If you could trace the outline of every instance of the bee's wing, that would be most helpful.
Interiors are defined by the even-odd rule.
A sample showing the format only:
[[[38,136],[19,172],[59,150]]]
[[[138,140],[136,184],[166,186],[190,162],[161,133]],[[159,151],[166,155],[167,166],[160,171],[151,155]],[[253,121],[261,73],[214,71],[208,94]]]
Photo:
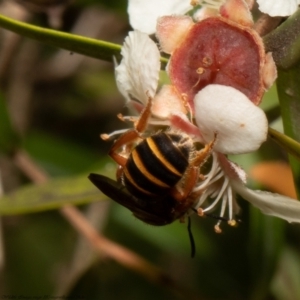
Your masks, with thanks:
[[[123,185],[105,176],[98,174],[91,173],[88,177],[93,184],[101,191],[107,196],[116,202],[132,211],[135,216],[146,223],[159,226],[168,224],[172,222],[177,218],[174,214],[174,201],[169,198],[160,199],[159,201],[155,200],[147,200],[139,199],[131,195]]]

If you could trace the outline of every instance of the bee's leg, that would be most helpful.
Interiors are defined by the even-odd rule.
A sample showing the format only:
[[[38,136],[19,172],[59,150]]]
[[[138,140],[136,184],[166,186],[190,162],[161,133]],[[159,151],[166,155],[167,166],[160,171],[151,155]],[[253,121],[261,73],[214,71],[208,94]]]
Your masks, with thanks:
[[[198,150],[195,157],[190,164],[190,166],[199,168],[200,167],[204,164],[211,154],[212,151],[217,138],[217,133],[215,133],[214,139],[209,143],[205,145],[205,147],[199,151]]]
[[[150,97],[148,97],[148,101],[146,106],[141,113],[139,118],[138,119],[135,123],[134,125],[137,132],[141,133],[145,131],[147,127],[149,119],[151,116],[152,98]]]
[[[116,172],[116,176],[117,182],[122,184],[123,168],[121,165],[118,165]]]
[[[117,139],[110,149],[108,154],[109,154],[114,161],[119,165],[123,167],[125,166],[127,161],[127,157],[122,155],[121,154],[119,150],[119,149],[123,148],[129,144],[129,143],[133,143],[138,137],[139,139],[139,133],[135,130],[133,129],[126,132]]]
[[[207,160],[211,153],[216,140],[216,133],[214,139],[201,150],[197,152],[195,158],[191,161],[190,165],[185,174],[183,185],[182,189],[177,185],[172,191],[172,195],[177,201],[181,202],[190,201],[189,196],[192,192],[195,186],[198,181],[200,172],[200,166]]]
[[[173,188],[171,192],[172,196],[179,202],[184,202],[188,201],[188,196],[190,195],[198,180],[199,174],[199,168],[194,167],[190,167],[186,173],[182,187],[178,185]]]
[[[125,151],[125,153],[130,153],[131,149],[131,144],[135,142],[137,139],[141,138],[141,134],[146,130],[148,123],[148,121],[151,115],[151,111],[152,99],[149,97],[147,105],[142,112],[135,124],[135,129],[133,129],[129,130],[119,137],[115,142],[109,151],[109,155],[114,159],[116,163],[122,167],[126,166],[127,158],[119,153],[119,149],[123,148]]]

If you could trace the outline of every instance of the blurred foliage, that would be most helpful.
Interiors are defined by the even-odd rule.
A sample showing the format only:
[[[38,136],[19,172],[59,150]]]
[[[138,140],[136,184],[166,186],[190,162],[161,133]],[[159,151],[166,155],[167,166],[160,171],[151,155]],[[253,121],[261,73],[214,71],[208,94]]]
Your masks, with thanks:
[[[0,296],[4,299],[12,296],[29,299],[60,297],[66,299],[177,299],[170,290],[152,283],[106,257],[97,255],[55,209],[67,203],[82,204],[80,208],[93,225],[109,238],[131,249],[160,267],[201,299],[262,299],[295,300],[300,298],[299,284],[300,280],[300,227],[263,215],[240,199],[242,222],[235,228],[222,224],[223,234],[217,235],[212,228],[216,222],[213,218],[192,216],[192,228],[196,244],[196,257],[191,260],[187,226],[179,222],[163,227],[156,227],[144,224],[134,218],[129,211],[109,200],[88,204],[84,203],[105,199],[86,178],[91,171],[113,176],[115,165],[106,155],[111,143],[100,140],[99,134],[128,126],[115,117],[120,112],[126,113],[123,101],[115,85],[112,64],[66,51],[53,48],[1,30],[0,35],[0,167],[5,195],[1,198],[0,207],[1,218],[0,251]],[[121,44],[129,29],[126,11],[127,1],[89,0],[75,0],[70,2],[61,15],[62,31]],[[255,163],[267,161],[288,161],[286,151],[270,139],[255,153],[231,157],[248,172]],[[35,186],[16,166],[12,153],[19,147],[27,151],[37,164],[43,168],[53,179],[43,185]],[[49,27],[52,12],[31,10],[10,0],[0,2],[0,11],[18,20],[30,22],[43,27]],[[265,96],[262,106],[275,129],[280,130],[282,123],[281,115],[288,104],[281,99],[279,104],[275,86]],[[293,69],[291,73],[287,70],[280,74],[279,95],[283,94],[290,77],[294,86],[299,80],[298,71]],[[254,188],[260,185],[250,178],[249,182]],[[291,132],[290,137],[299,141],[298,137]],[[290,117],[286,113],[283,123]],[[290,120],[288,126],[295,128]]]
[[[0,151],[4,153],[10,153],[14,150],[19,146],[19,139],[12,126],[10,119],[8,110],[3,95],[0,95],[0,118],[1,122],[0,131]]]
[[[0,215],[11,215],[29,213],[60,208],[60,207],[68,204],[79,205],[91,203],[106,198],[102,195],[99,196],[99,191],[86,180],[86,174],[85,176],[66,178],[58,178],[37,186],[26,186],[8,195],[1,198],[0,207]]]

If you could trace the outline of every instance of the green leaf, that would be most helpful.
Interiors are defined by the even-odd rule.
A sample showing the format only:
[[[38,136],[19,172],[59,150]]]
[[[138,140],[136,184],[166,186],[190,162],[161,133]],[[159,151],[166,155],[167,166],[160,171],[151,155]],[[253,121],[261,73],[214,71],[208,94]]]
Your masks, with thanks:
[[[5,100],[1,94],[0,95],[0,151],[1,151],[8,154],[15,150],[18,145],[19,145],[20,141],[18,136],[13,127],[11,123],[10,118]]]
[[[284,134],[274,129],[270,128],[269,129],[269,136],[274,140],[283,148],[290,154],[292,155],[299,160],[300,160],[300,143],[291,138]]]
[[[35,161],[49,174],[54,177],[61,177],[75,174],[79,174],[86,171],[87,168],[94,164],[99,158],[99,154],[91,151],[91,149],[80,144],[72,141],[67,138],[56,136],[45,131],[35,130],[31,130],[30,134],[27,135],[23,142],[24,148]],[[105,158],[101,163],[100,168],[106,163]]]
[[[31,185],[21,188],[15,192],[4,196],[0,198],[0,215],[11,215],[44,211],[48,210],[57,209],[67,204],[77,205],[86,204],[97,201],[102,201],[108,199],[88,180],[87,175],[71,178],[60,178],[54,179],[44,184],[38,185]]]
[[[14,226],[9,225],[5,227],[5,262],[6,266],[5,277],[5,292],[9,295],[16,293],[24,298],[43,299],[42,295],[52,295],[56,284],[63,281],[60,276],[53,277],[51,274],[57,274],[57,262],[63,268],[69,267],[71,254],[74,250],[74,244],[76,240],[74,231],[59,213],[53,211],[45,213],[25,215],[20,218],[15,218],[16,222]],[[38,274],[43,274],[43,276],[38,276]]]

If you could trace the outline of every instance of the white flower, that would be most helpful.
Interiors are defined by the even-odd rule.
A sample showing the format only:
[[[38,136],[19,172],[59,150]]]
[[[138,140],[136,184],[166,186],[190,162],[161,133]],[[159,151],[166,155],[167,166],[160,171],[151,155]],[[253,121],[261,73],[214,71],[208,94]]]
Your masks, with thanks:
[[[196,186],[194,192],[203,191],[195,208],[198,209],[200,215],[215,209],[221,202],[220,217],[223,218],[227,210],[229,220],[234,220],[234,216],[238,213],[238,206],[235,200],[235,193],[239,194],[246,200],[266,214],[279,217],[290,222],[300,222],[300,202],[291,198],[276,194],[266,192],[250,190],[245,186],[246,180],[246,174],[241,168],[227,159],[226,154],[246,153],[257,150],[266,139],[267,135],[267,122],[266,117],[262,110],[251,102],[245,95],[231,87],[219,85],[208,85],[199,92],[195,98],[195,114],[196,122],[200,130],[205,143],[212,140],[213,136],[217,133],[217,139],[212,157],[213,161],[211,169],[205,176],[205,179]],[[210,199],[211,203],[207,206],[207,199]],[[215,229],[219,231],[219,221]]]
[[[161,16],[173,14],[177,14],[181,15],[192,9],[191,2],[190,0],[153,0],[149,1],[145,0],[129,0],[128,8],[128,12],[131,26],[135,29],[139,30],[148,34],[151,34],[155,32],[156,26],[157,18]]]
[[[216,84],[211,84],[202,89],[194,98],[195,114],[196,122],[202,134],[205,143],[209,143],[217,132],[218,138],[214,150],[224,154],[238,154],[256,151],[267,138],[267,133],[268,123],[264,112],[244,95],[243,93],[232,87]]]
[[[237,193],[240,195],[246,200],[265,214],[281,218],[289,222],[300,222],[300,202],[294,199],[281,195],[259,190],[252,190],[246,187],[245,182],[246,180],[244,171],[236,165],[229,161],[226,157],[215,152],[213,154],[213,164],[210,172],[206,175],[206,179],[195,188],[195,191],[204,191],[195,207],[200,215],[207,213],[215,209],[220,204],[220,214],[221,220],[225,215],[227,208],[228,212],[226,219],[232,220],[229,224],[235,224],[234,219],[235,215],[239,213],[239,206],[238,206],[235,198]],[[220,232],[219,225],[221,221],[219,221],[215,227],[216,231]],[[207,205],[207,198],[211,198],[211,203]],[[206,208],[202,208],[205,204]]]
[[[126,37],[121,53],[123,58],[120,64],[115,68],[116,80],[118,88],[127,101],[127,104],[137,107],[137,101],[145,106],[149,97],[153,98],[152,113],[157,117],[163,119],[167,119],[171,111],[181,112],[185,113],[186,111],[180,97],[174,89],[170,86],[164,86],[159,93],[156,93],[159,78],[160,64],[160,54],[157,45],[151,40],[147,34],[139,31],[133,31]],[[135,109],[140,113],[141,109]]]
[[[236,200],[236,193],[240,195],[264,213],[281,218],[290,222],[300,222],[300,202],[284,196],[260,191],[252,191],[245,186],[246,180],[246,174],[241,168],[227,159],[226,154],[246,153],[257,150],[267,137],[267,121],[264,112],[252,102],[242,93],[232,87],[216,84],[208,85],[197,93],[194,99],[196,127],[190,120],[187,113],[182,108],[183,97],[177,96],[173,86],[165,86],[157,93],[159,65],[159,55],[156,44],[144,33],[133,31],[126,39],[122,51],[123,59],[121,63],[116,69],[116,75],[119,88],[128,101],[137,100],[145,106],[149,97],[153,98],[152,116],[149,120],[149,124],[158,126],[167,125],[183,131],[204,144],[211,142],[216,135],[216,140],[212,155],[212,165],[209,171],[203,175],[194,188],[192,193],[199,193],[199,198],[195,202],[192,210],[197,210],[200,215],[220,208],[220,220],[225,217],[231,225],[235,223],[234,219],[239,210]],[[219,221],[216,226],[216,230],[220,232]],[[131,116],[126,118],[133,120]]]
[[[299,3],[300,5],[300,0],[257,0],[257,2],[259,6],[259,10],[262,12],[267,14],[271,16],[288,16],[293,14],[298,8]]]
[[[160,53],[155,43],[149,38],[147,34],[137,31],[129,33],[124,42],[121,53],[123,57],[121,64],[115,68],[117,86],[124,97],[129,101],[135,99],[145,105],[148,99],[148,96],[153,97],[155,95],[158,83],[160,66]]]
[[[264,191],[256,190],[250,190],[244,185],[237,181],[232,181],[231,184],[237,193],[241,195],[244,199],[248,201],[254,206],[258,208],[265,214],[277,217],[284,219],[289,222],[300,222],[299,218],[300,212],[300,205],[299,201],[282,195],[277,194]]]
[[[154,34],[157,20],[160,16],[171,15],[184,15],[194,7],[192,6],[200,5],[205,9],[196,10],[194,17],[197,20],[202,19],[207,15],[211,14],[210,10],[214,11],[219,9],[219,7],[226,1],[224,0],[154,0],[150,1],[142,0],[128,0],[128,11],[130,23],[133,29],[142,31],[148,34]],[[297,10],[300,3],[300,0],[257,0],[258,5],[261,12],[268,14],[271,16],[288,16],[293,14]],[[245,2],[251,5],[253,1],[247,0]]]
[[[204,8],[210,10],[217,11],[221,5],[226,1],[224,0],[153,0],[149,1],[145,0],[128,0],[128,8],[129,20],[131,25],[133,29],[149,34],[155,33],[157,20],[159,17],[169,15],[183,15],[192,10],[194,6],[200,5]],[[200,10],[196,12],[196,19],[197,19],[204,14]]]

